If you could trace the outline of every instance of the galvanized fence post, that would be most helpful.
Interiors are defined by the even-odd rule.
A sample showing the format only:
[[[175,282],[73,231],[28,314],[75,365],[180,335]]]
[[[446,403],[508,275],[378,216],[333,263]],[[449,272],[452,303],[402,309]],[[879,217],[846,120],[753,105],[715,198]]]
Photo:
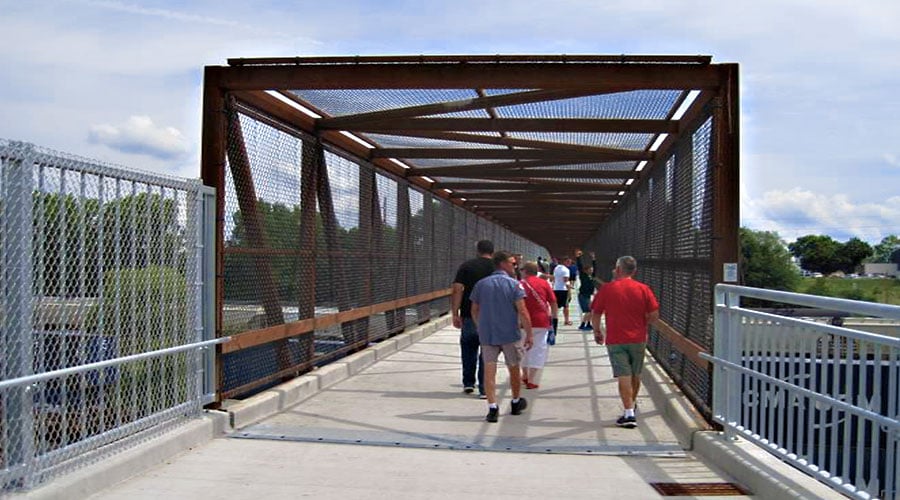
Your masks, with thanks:
[[[202,242],[199,277],[202,281],[201,294],[202,341],[215,339],[216,307],[216,244],[216,192],[214,188],[205,187],[201,188],[199,213],[200,217],[199,224],[200,237]],[[201,405],[215,403],[217,389],[216,384],[217,379],[216,366],[216,351],[215,347],[203,349],[202,365],[204,370],[204,375],[202,379],[202,392]]]
[[[12,141],[6,151],[0,150],[0,160],[2,164],[2,194],[0,198],[2,226],[2,282],[3,304],[1,314],[3,319],[2,338],[3,380],[31,375],[33,371],[33,303],[32,282],[33,240],[32,236],[33,160],[33,147],[29,144]],[[27,469],[34,459],[34,416],[31,386],[9,388],[3,396],[3,419],[7,428],[2,441],[4,465],[7,469],[21,468],[20,473],[13,476],[20,486],[29,487]]]

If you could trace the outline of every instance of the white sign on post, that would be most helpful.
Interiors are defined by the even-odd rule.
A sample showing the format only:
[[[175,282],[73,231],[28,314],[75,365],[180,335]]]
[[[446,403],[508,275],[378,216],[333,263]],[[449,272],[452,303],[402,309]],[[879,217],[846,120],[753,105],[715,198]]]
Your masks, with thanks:
[[[729,283],[738,283],[738,263],[725,263],[724,266],[723,281]]]

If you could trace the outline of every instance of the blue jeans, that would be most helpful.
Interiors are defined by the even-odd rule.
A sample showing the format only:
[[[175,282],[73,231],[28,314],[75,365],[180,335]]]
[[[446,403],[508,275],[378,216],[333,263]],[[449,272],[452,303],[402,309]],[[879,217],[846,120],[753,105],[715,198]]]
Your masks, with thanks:
[[[462,318],[462,326],[460,338],[460,342],[462,365],[462,383],[464,387],[475,387],[476,377],[476,367],[477,369],[477,387],[480,394],[484,394],[484,371],[483,360],[480,354],[480,344],[475,324],[473,318]]]

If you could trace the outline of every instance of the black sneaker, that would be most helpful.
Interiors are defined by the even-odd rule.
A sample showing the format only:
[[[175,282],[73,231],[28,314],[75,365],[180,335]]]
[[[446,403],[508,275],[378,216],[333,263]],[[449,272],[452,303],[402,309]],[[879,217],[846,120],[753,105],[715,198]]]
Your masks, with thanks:
[[[520,415],[527,407],[527,401],[524,397],[520,397],[518,402],[511,402],[511,415]]]
[[[620,427],[632,429],[637,427],[636,418],[632,416],[633,417],[628,417],[623,415],[616,421],[616,425]]]
[[[498,422],[499,410],[499,408],[489,407],[489,411],[485,419],[488,423],[489,422],[495,423]]]
[[[463,392],[467,394],[472,394],[474,391],[474,387],[470,386],[467,386],[466,388],[465,386]]]

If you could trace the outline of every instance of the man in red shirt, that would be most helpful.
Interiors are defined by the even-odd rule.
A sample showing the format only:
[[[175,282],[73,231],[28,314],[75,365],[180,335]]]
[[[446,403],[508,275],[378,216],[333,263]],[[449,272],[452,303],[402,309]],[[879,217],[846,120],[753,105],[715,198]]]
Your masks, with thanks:
[[[520,282],[525,292],[525,305],[531,321],[534,338],[533,346],[527,353],[521,364],[522,370],[522,379],[527,389],[538,389],[540,376],[548,355],[548,336],[553,329],[551,323],[551,318],[556,318],[558,311],[556,299],[550,284],[545,280],[538,277],[539,271],[538,265],[534,262],[525,262],[522,268],[524,277]]]
[[[616,424],[621,427],[632,428],[637,426],[635,414],[635,402],[640,386],[640,380],[648,334],[648,325],[659,321],[659,304],[651,289],[646,285],[632,278],[638,268],[636,260],[631,255],[618,258],[614,272],[614,280],[602,286],[597,293],[591,305],[593,330],[596,343],[601,345],[606,343],[614,375],[617,379],[619,392],[625,411],[624,415],[617,420]],[[601,329],[601,317],[606,314],[606,333]]]

